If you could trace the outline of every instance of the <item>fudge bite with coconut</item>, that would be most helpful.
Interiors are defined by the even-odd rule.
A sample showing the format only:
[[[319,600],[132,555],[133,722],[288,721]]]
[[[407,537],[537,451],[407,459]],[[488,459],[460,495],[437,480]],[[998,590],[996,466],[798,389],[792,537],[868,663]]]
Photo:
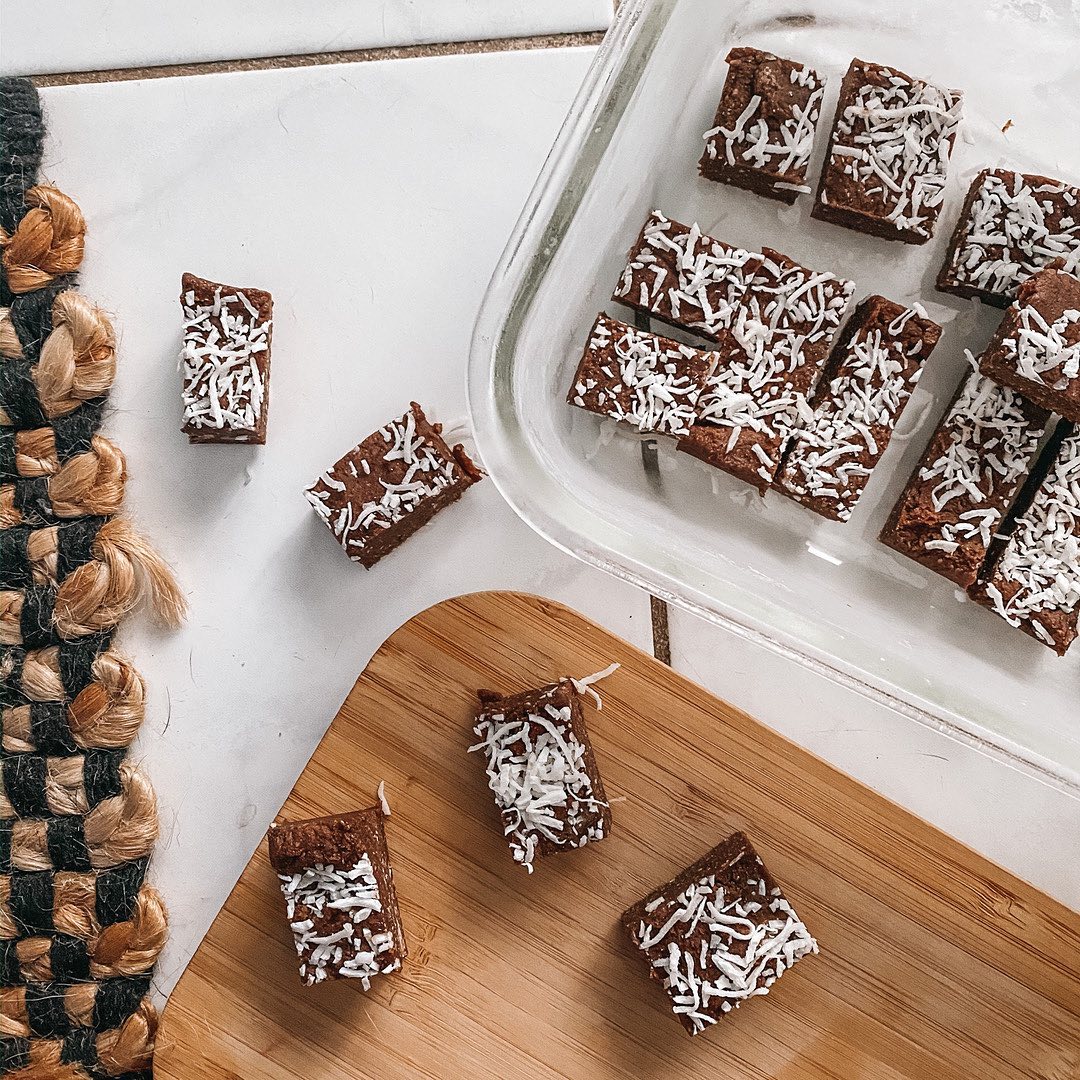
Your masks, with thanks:
[[[566,680],[510,697],[484,690],[478,692],[480,704],[473,730],[479,740],[468,751],[484,755],[487,778],[514,859],[532,873],[537,859],[604,839],[611,831],[611,812],[586,727],[580,694],[573,680]]]
[[[687,434],[695,419],[698,401],[707,379],[719,359],[718,353],[702,351],[621,322],[601,313],[593,324],[567,399],[570,404],[629,425],[641,433],[662,434],[676,437]]]
[[[294,937],[301,978],[310,986],[328,979],[355,979],[367,990],[373,977],[399,970],[407,952],[385,836],[383,805],[355,812],[273,825],[268,836],[270,861],[279,879],[286,904],[286,916]]]
[[[409,411],[372,434],[332,466],[305,490],[305,497],[350,558],[369,568],[394,550],[483,476],[459,444],[452,448],[442,439],[440,426],[429,422],[420,406],[413,401]]]
[[[702,1032],[751,998],[767,994],[779,978],[804,956],[819,951],[816,943],[743,833],[735,833],[669,882],[626,910],[622,918],[624,929],[646,963],[649,976],[664,988],[676,1017],[692,1037]]]

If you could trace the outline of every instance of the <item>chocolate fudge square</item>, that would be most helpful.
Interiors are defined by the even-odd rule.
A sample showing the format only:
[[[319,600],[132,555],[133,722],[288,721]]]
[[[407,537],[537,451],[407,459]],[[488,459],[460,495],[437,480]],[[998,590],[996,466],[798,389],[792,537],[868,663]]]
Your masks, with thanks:
[[[920,245],[932,237],[943,199],[947,168],[962,114],[964,96],[960,91],[943,89],[885,66],[854,59],[843,80],[812,217],[882,238]]]
[[[1031,401],[1074,422],[1080,422],[1080,279],[1057,268],[1047,268],[1030,277],[1019,287],[1017,300],[1008,311],[990,344],[979,360],[982,372],[999,383],[1013,387]]]
[[[1051,263],[1061,259],[1061,268],[1074,275],[1080,267],[1080,188],[1043,176],[998,169],[981,171],[971,185],[942,269],[937,279],[937,289],[967,298],[976,298],[987,304],[1005,308],[1015,299],[1021,282]]]
[[[733,48],[726,58],[729,68],[712,129],[704,134],[705,149],[698,166],[702,177],[748,190],[792,205],[800,193],[810,193],[806,177],[820,113],[825,79],[809,67],[754,48]]]
[[[460,444],[451,449],[441,437],[441,426],[430,424],[418,403],[412,402],[409,411],[369,436],[325,472],[305,490],[305,496],[350,558],[369,568],[424,526],[435,514],[461,497],[465,490],[484,476],[472,462]]]
[[[586,727],[580,696],[569,679],[507,698],[491,691],[478,691],[480,705],[473,730],[480,741],[468,749],[484,755],[489,787],[494,797],[513,858],[532,874],[536,859],[602,840],[611,832],[611,812]]]
[[[791,431],[807,418],[809,397],[817,383],[854,290],[854,283],[801,265],[781,253],[765,247],[760,266],[737,309],[720,352],[720,361],[698,403],[698,418],[688,436],[680,440],[678,448],[755,486],[763,493],[772,483],[781,463],[781,453]]]
[[[815,399],[813,415],[794,434],[775,485],[779,491],[826,518],[848,521],[886,447],[942,329],[920,307],[906,308],[876,294],[860,303],[836,346]]]
[[[626,932],[647,963],[649,976],[667,991],[674,1014],[692,1037],[750,998],[767,994],[778,978],[802,957],[819,949],[744,834],[735,833],[682,873],[625,911],[621,919]]]
[[[996,546],[980,582],[969,590],[971,597],[1063,657],[1077,636],[1080,616],[1080,430],[1063,422],[1054,434],[1037,469],[1030,499],[1023,494],[1020,501],[1026,504],[1008,538]]]
[[[628,259],[612,298],[643,314],[713,341],[723,341],[762,262],[762,255],[731,246],[702,233],[697,225],[687,226],[656,211],[647,219]]]
[[[719,359],[715,352],[705,352],[617,321],[601,313],[594,323],[568,396],[570,404],[633,426],[640,432],[679,436],[688,432],[696,414],[697,403],[707,378]]]
[[[182,277],[181,303],[185,322],[181,365],[182,377],[183,430],[191,443],[265,443],[268,416],[273,302],[270,293],[257,289],[222,285],[185,272]]]
[[[371,977],[399,970],[407,952],[385,836],[383,811],[379,805],[355,812],[280,824],[271,827],[268,840],[270,861],[279,878],[286,903],[286,913],[300,961],[300,976],[310,986],[329,979],[358,979],[365,990],[369,989]]]
[[[1034,464],[1049,416],[1045,411],[1025,400],[1017,391],[999,385],[977,371],[967,372],[880,534],[881,542],[966,589],[974,584],[1003,521]]]

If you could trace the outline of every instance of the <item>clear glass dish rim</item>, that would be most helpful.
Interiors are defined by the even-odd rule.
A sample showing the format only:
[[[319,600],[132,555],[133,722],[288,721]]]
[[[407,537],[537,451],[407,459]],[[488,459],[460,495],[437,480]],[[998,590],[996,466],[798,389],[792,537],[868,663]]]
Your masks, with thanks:
[[[611,548],[562,520],[549,509],[563,498],[539,461],[517,451],[524,443],[512,391],[515,345],[526,311],[593,176],[646,63],[678,0],[624,0],[573,102],[490,280],[474,327],[467,373],[468,406],[479,452],[489,476],[514,512],[540,536],[568,554],[793,661],[910,719],[945,734],[1080,799],[1080,773],[943,706],[922,699],[839,657],[757,620],[753,615],[704,592],[660,567]]]

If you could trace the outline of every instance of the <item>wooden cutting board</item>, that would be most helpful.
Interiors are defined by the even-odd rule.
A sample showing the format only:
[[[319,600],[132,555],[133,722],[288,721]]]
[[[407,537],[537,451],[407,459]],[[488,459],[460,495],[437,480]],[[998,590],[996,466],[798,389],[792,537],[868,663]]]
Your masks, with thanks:
[[[1080,917],[564,606],[521,594],[484,593],[445,602],[412,619],[383,645],[359,679],[281,811],[286,820],[372,805],[377,784],[385,779],[392,810],[388,836],[410,952],[403,974],[378,978],[366,994],[353,982],[303,988],[277,885],[261,844],[164,1010],[158,1078],[312,1080],[683,1078],[815,1080],[1076,1080],[1080,1075]],[[694,1040],[684,1033],[617,928],[619,912],[737,828],[747,832],[822,947],[775,986]],[[540,863],[531,877],[513,863],[503,840],[480,760],[466,754],[477,686],[515,692],[566,674],[586,675],[614,661],[623,667],[601,685],[603,712],[587,707],[587,719],[615,817],[610,839]]]

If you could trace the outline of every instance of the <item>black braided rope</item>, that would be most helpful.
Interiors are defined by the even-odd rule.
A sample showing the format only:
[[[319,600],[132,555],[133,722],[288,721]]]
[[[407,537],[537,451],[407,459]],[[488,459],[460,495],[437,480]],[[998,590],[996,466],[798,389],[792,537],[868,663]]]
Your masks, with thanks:
[[[37,290],[13,297],[0,273],[0,299],[22,348],[22,359],[0,361],[0,402],[12,425],[0,430],[0,482],[11,483],[24,527],[0,531],[0,587],[24,592],[21,620],[22,645],[0,647],[0,708],[29,705],[33,752],[0,752],[0,777],[8,800],[18,817],[45,820],[50,871],[20,871],[11,867],[13,819],[0,820],[0,871],[8,877],[7,906],[21,938],[48,935],[52,982],[27,981],[17,959],[18,940],[0,942],[0,983],[24,987],[28,1022],[33,1038],[0,1038],[0,1075],[29,1064],[33,1039],[50,1040],[59,1046],[61,1059],[99,1078],[96,1038],[99,1032],[120,1026],[138,1007],[150,988],[150,975],[98,981],[91,1027],[74,1026],[64,1007],[64,988],[91,979],[87,943],[54,930],[55,873],[66,871],[91,873],[82,816],[52,816],[45,797],[46,757],[83,754],[83,787],[90,807],[119,793],[122,750],[79,750],[67,723],[67,704],[92,681],[93,660],[110,644],[111,634],[101,634],[73,643],[58,643],[59,669],[65,695],[64,702],[27,702],[21,691],[26,651],[55,643],[52,627],[56,585],[91,557],[94,540],[105,519],[95,516],[63,522],[54,515],[45,478],[19,477],[15,461],[15,430],[47,426],[32,374],[52,325],[52,307],[58,294],[76,283],[75,275],[66,275]],[[36,182],[45,130],[36,92],[28,80],[0,78],[0,224],[10,235],[26,211],[25,191]],[[146,872],[147,858],[95,873],[95,914],[102,927],[130,919]],[[89,449],[103,415],[103,399],[84,403],[67,416],[52,421],[57,457],[61,464]],[[32,580],[27,552],[30,527],[58,525],[57,582],[40,586]],[[151,1070],[133,1072],[118,1080],[150,1080]]]

